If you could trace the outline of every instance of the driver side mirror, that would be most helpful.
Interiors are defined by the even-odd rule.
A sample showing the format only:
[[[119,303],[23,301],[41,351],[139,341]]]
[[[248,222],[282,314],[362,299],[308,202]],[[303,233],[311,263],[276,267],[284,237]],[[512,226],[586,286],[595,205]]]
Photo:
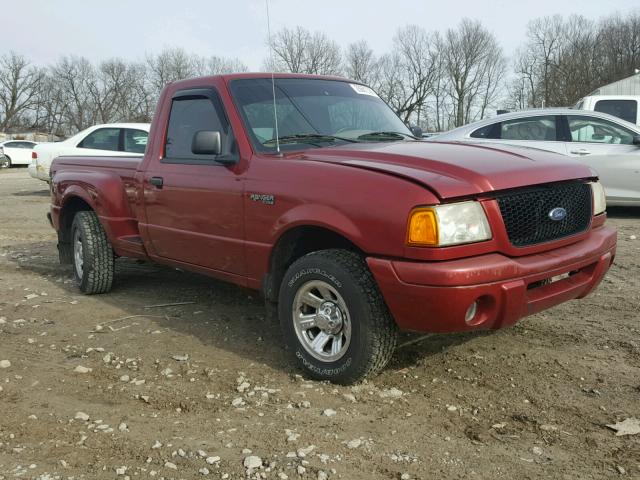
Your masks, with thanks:
[[[221,139],[220,132],[216,131],[207,131],[203,130],[195,133],[192,141],[191,150],[193,154],[214,155],[220,155],[221,151]]]
[[[633,138],[632,143],[633,145],[640,146],[640,135],[635,135]]]
[[[423,130],[418,126],[416,125],[412,125],[414,126],[409,126],[410,131],[411,131],[414,136],[420,139],[422,139],[423,134]]]

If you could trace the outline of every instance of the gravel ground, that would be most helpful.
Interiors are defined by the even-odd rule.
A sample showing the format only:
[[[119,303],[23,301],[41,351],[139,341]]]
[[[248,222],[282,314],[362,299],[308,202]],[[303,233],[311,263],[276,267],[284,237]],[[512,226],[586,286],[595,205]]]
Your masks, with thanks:
[[[640,416],[640,209],[613,210],[609,221],[620,229],[617,262],[597,291],[586,299],[568,303],[529,318],[514,327],[497,332],[427,337],[400,349],[381,375],[353,388],[303,380],[291,366],[277,326],[265,320],[261,299],[254,293],[207,278],[155,265],[119,260],[116,282],[112,294],[88,297],[78,293],[68,270],[58,265],[54,233],[45,219],[49,199],[45,184],[30,178],[24,169],[0,171],[0,478],[77,479],[155,478],[392,479],[553,479],[640,478],[640,434],[618,436],[607,425]],[[178,306],[151,306],[186,301]]]

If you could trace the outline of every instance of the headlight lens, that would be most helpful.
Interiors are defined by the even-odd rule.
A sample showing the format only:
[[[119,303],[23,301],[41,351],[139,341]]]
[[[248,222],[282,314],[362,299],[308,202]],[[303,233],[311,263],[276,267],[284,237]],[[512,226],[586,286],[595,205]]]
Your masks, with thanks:
[[[413,210],[409,219],[407,239],[407,244],[413,246],[445,246],[482,241],[491,239],[491,231],[484,210],[478,201],[466,201],[457,203],[447,204],[430,207],[420,207]]]
[[[600,214],[606,211],[606,194],[604,188],[600,182],[592,182],[591,185],[593,197],[593,201],[594,215]]]

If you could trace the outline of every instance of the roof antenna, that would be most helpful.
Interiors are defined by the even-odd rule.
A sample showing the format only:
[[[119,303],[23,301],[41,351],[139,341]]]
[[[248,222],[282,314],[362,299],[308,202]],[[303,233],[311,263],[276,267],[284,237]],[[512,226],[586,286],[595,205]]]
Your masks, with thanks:
[[[266,6],[267,19],[268,35],[268,39],[270,52],[271,64],[271,74],[272,86],[273,104],[274,120],[276,147],[276,151],[278,154],[280,153],[279,136],[277,116],[276,98],[275,87],[275,80],[273,70],[275,66],[273,51],[272,39],[270,26],[269,5],[269,0],[265,0]]]

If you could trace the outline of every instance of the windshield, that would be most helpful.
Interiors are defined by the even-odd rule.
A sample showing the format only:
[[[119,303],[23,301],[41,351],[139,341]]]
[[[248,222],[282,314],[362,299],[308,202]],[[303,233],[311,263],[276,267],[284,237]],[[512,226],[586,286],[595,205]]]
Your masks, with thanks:
[[[295,78],[275,78],[275,89],[278,135],[281,150],[291,150],[303,148],[366,141],[397,141],[408,137],[413,138],[410,131],[388,106],[368,87],[343,81]],[[272,83],[270,78],[256,79],[242,79],[231,81],[230,87],[234,100],[256,149],[263,152],[276,152],[276,137],[274,125],[274,107]]]

